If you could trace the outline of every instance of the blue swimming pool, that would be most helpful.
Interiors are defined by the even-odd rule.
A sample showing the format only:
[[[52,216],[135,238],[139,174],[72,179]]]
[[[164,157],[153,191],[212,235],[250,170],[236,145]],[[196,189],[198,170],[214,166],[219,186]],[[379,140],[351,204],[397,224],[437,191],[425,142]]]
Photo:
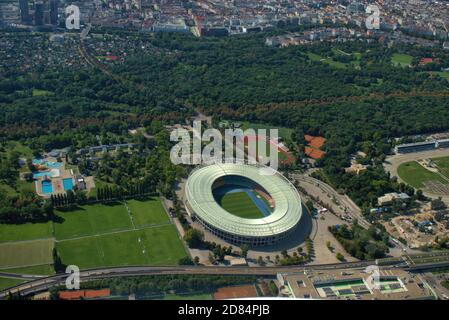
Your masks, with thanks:
[[[73,190],[73,179],[71,178],[65,178],[67,179],[63,179],[63,187],[65,191],[69,190]]]
[[[42,191],[44,194],[48,194],[53,192],[53,190],[51,181],[47,180],[43,181],[42,182]]]
[[[60,168],[62,165],[62,163],[58,162],[49,162],[51,161],[47,162],[46,163],[45,165],[49,168]]]
[[[47,176],[51,177],[53,175],[49,172],[51,171],[46,171],[44,172],[38,172],[33,174],[33,178],[36,179],[39,177]]]
[[[41,159],[33,159],[32,162],[35,165],[40,165],[45,166],[49,168],[60,168],[63,164],[60,162],[45,161]]]

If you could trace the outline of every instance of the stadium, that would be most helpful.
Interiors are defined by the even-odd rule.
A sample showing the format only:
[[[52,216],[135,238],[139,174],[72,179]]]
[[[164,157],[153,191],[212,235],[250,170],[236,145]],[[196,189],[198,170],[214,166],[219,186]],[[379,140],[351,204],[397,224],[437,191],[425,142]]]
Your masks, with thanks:
[[[293,185],[284,177],[278,173],[274,175],[261,175],[259,171],[260,167],[241,164],[215,164],[199,167],[190,174],[185,187],[185,207],[192,220],[198,220],[204,228],[213,234],[229,242],[239,245],[246,244],[250,246],[263,246],[272,245],[286,238],[294,231],[302,216],[301,198]]]

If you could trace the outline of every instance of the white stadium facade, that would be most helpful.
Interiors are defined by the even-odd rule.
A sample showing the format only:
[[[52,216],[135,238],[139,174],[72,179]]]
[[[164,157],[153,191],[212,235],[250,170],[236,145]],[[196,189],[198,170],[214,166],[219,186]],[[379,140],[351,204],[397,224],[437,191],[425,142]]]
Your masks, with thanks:
[[[261,175],[258,166],[242,164],[224,164],[201,166],[192,171],[186,183],[184,203],[187,211],[192,219],[199,221],[203,227],[213,234],[230,243],[234,243],[238,245],[246,244],[250,246],[261,246],[272,245],[282,240],[291,234],[295,229],[302,217],[302,210],[301,199],[295,187],[283,176],[277,172],[273,175]],[[273,211],[269,215],[262,218],[252,219],[243,218],[224,210],[216,200],[213,193],[214,189],[221,185],[225,184],[227,180],[232,180],[234,184],[251,184],[270,196],[274,204]]]

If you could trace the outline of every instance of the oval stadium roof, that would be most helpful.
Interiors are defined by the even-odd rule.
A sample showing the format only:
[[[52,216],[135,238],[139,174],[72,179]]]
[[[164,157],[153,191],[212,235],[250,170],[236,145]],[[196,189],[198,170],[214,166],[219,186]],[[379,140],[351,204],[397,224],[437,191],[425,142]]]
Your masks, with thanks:
[[[214,164],[208,166],[200,167],[193,171],[187,180],[186,189],[186,198],[194,212],[198,216],[209,224],[225,232],[239,236],[250,237],[262,237],[271,236],[284,233],[297,225],[302,215],[301,199],[295,187],[284,177],[278,173],[269,176],[259,174],[260,167],[242,164]],[[232,214],[225,210],[218,204],[214,198],[212,190],[213,183],[218,179],[228,175],[233,175],[245,177],[255,182],[264,188],[270,195],[273,199],[275,204],[275,209],[269,216],[258,219],[245,219]]]

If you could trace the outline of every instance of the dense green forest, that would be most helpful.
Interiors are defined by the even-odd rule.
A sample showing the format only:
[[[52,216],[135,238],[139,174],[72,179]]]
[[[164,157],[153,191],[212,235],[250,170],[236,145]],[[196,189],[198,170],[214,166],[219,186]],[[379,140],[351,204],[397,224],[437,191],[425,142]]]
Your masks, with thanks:
[[[163,184],[165,189],[180,173],[172,175],[167,153],[170,146],[167,136],[159,136],[157,143],[145,142],[144,137],[131,137],[127,130],[142,126],[148,128],[155,121],[166,124],[180,123],[197,111],[213,115],[218,119],[238,119],[292,128],[300,144],[304,133],[324,136],[328,140],[325,146],[326,156],[317,164],[323,168],[321,177],[348,194],[363,208],[373,205],[377,197],[387,192],[404,187],[396,183],[383,171],[381,164],[393,145],[393,138],[405,135],[440,131],[449,129],[449,81],[431,72],[449,68],[449,53],[443,50],[360,41],[344,43],[326,43],[278,48],[265,45],[265,33],[222,38],[196,38],[192,36],[161,34],[151,36],[139,35],[160,51],[128,57],[123,64],[109,65],[113,78],[97,69],[65,69],[24,74],[13,74],[0,80],[0,141],[18,140],[29,146],[36,153],[69,146],[78,148],[94,144],[98,135],[106,142],[137,142],[143,145],[144,158],[123,155],[113,158],[107,158],[92,168],[79,162],[82,172],[93,173],[104,181],[127,188],[142,177],[155,186]],[[359,150],[364,151],[371,168],[359,176],[344,173],[343,168],[349,164],[349,156]],[[391,60],[394,53],[406,53],[414,58],[411,67],[395,66]],[[421,66],[418,61],[424,57],[433,57],[433,63]],[[41,90],[50,94],[35,95],[33,90]],[[155,150],[160,145],[165,152]],[[153,178],[150,172],[158,173]]]

